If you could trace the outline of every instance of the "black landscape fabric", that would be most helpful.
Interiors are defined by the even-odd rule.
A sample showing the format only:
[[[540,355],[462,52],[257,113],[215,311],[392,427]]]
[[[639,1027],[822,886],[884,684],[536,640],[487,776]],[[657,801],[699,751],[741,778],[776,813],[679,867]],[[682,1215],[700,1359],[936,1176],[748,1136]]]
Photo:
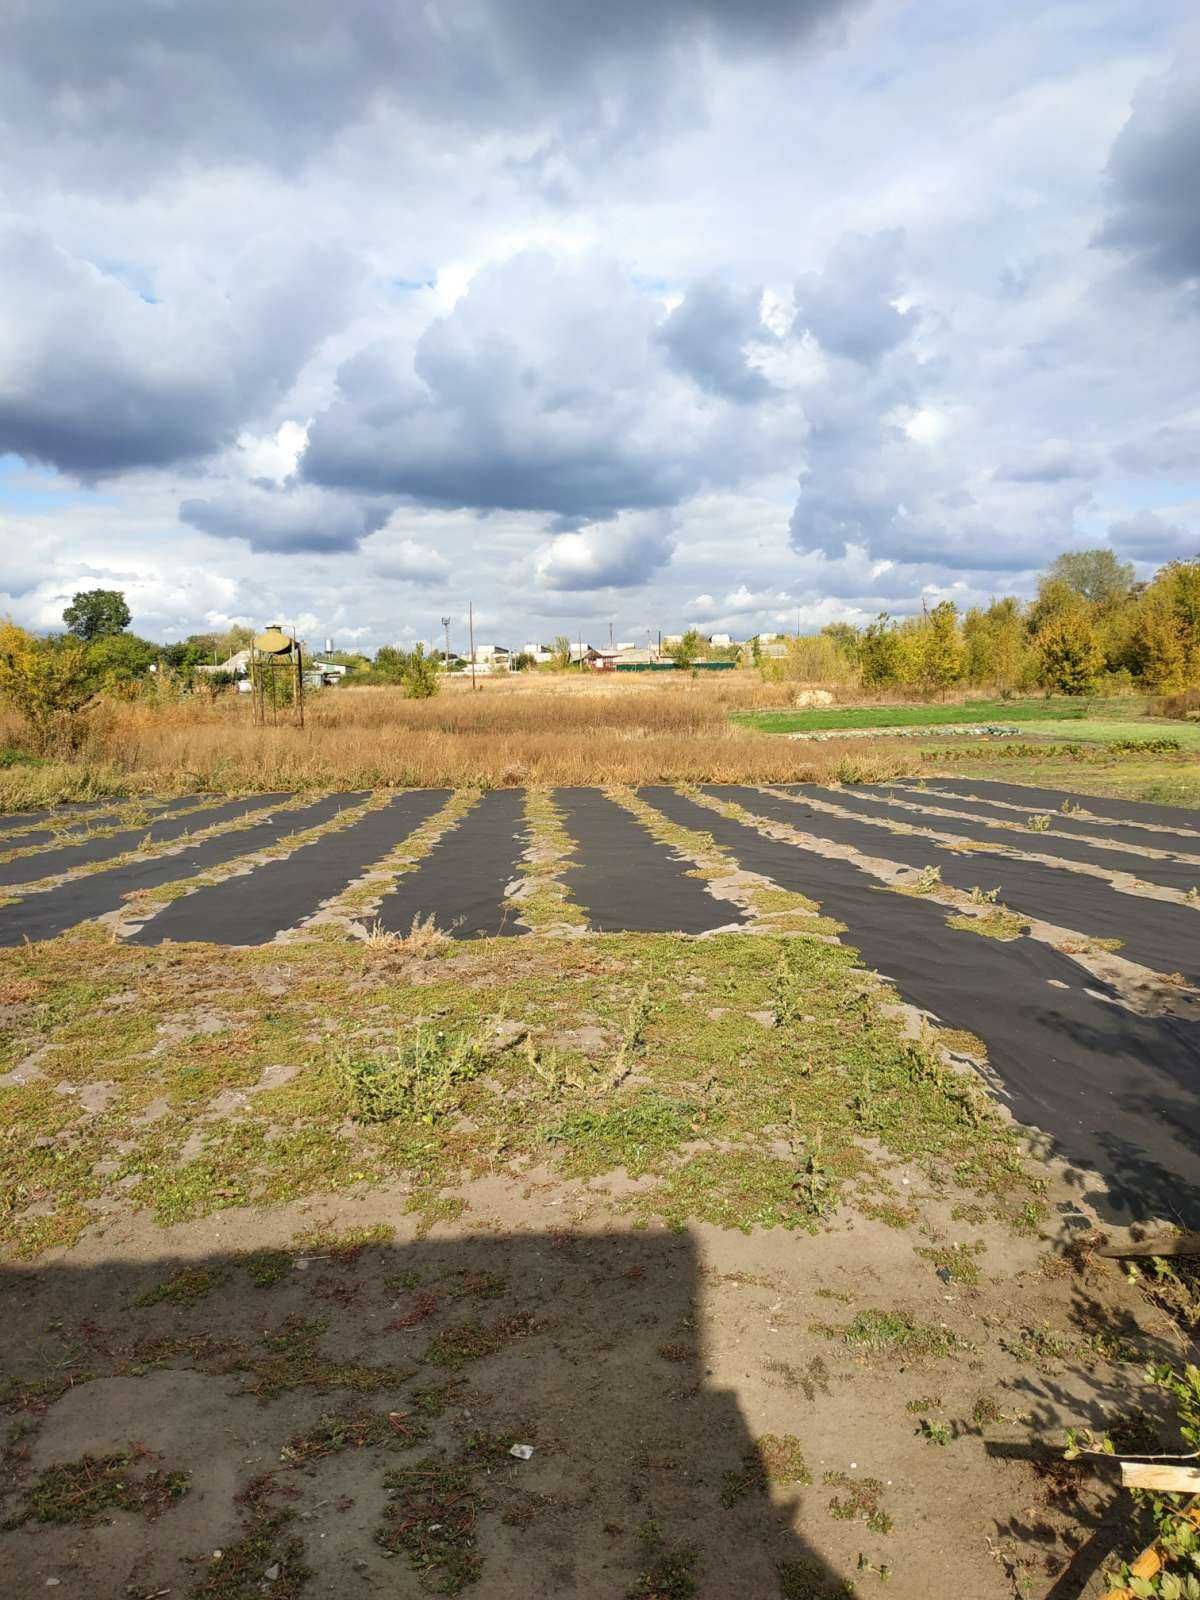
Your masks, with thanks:
[[[676,857],[668,846],[658,843],[628,811],[597,789],[567,788],[554,791],[554,802],[562,813],[566,830],[578,846],[576,859],[563,875],[573,900],[584,910],[592,927],[599,932],[665,932],[700,933],[745,920],[743,911],[731,902],[717,900],[706,891],[701,880],[687,876],[690,864]]]
[[[134,804],[140,805],[153,817],[164,816],[199,803],[205,796],[182,796],[169,801],[124,799],[101,802],[84,810],[65,808],[53,812],[31,813],[0,819],[0,849],[16,849],[51,841],[60,836],[65,828],[77,829],[113,825],[107,820],[118,814],[121,809]],[[37,821],[45,821],[47,826],[38,829],[30,825]],[[6,835],[17,835],[9,840]]]
[[[1200,852],[1200,813],[1196,819],[1193,836],[1157,825],[1127,821],[1123,823],[1107,816],[1077,817],[1063,814],[1060,808],[1048,809],[1026,804],[1017,809],[1004,800],[965,794],[955,788],[952,780],[927,784],[922,790],[903,784],[878,785],[878,793],[894,791],[898,798],[910,801],[923,796],[930,804],[970,812],[978,818],[1022,824],[1031,815],[1050,816],[1054,832],[1095,837],[1128,846],[1136,851],[1145,848],[1196,854]],[[1082,797],[1077,803],[1086,807],[1086,797]]]
[[[384,807],[367,813],[359,821],[325,835],[290,854],[172,902],[140,929],[130,942],[158,944],[165,940],[210,942],[227,945],[250,945],[270,942],[278,932],[296,925],[384,856],[444,803],[449,791],[422,790],[396,796]],[[367,794],[341,795],[344,809],[362,802]]]
[[[785,888],[805,893],[848,928],[847,940],[870,966],[895,982],[903,998],[953,1028],[965,1029],[981,1039],[1015,1118],[1048,1134],[1057,1154],[1082,1170],[1087,1197],[1102,1217],[1118,1222],[1172,1215],[1189,1228],[1200,1226],[1200,1104],[1194,1091],[1200,1079],[1200,1025],[1175,1018],[1143,1018],[1126,1011],[1114,996],[1063,955],[1026,938],[1004,943],[947,927],[944,908],[876,886],[853,866],[768,837],[669,790],[644,789],[641,795],[681,825],[708,832],[747,869],[763,873]],[[719,791],[751,808],[757,792],[746,787]],[[1105,1185],[1088,1192],[1086,1172],[1100,1173]]]
[[[287,798],[287,794],[261,794],[228,801],[199,811],[155,821],[96,839],[44,850],[0,864],[0,886],[34,882],[46,877],[121,855],[147,842],[154,844],[166,843],[218,823],[235,819],[252,810],[260,809]]]
[[[128,862],[26,897],[16,904],[0,908],[0,947],[51,938],[84,921],[117,909],[126,896],[192,876],[239,856],[260,849],[293,832],[318,825],[332,818],[345,804],[345,796],[332,795],[293,810],[279,812],[241,829],[234,829],[169,855]],[[260,803],[268,803],[270,796],[258,796]]]
[[[112,800],[95,800],[61,805],[50,808],[0,814],[0,833],[26,828],[34,824],[47,820],[60,821],[64,824],[78,820],[93,820],[96,813],[110,810],[120,802]]]
[[[917,870],[936,865],[945,884],[968,893],[974,888],[996,891],[1006,907],[1092,938],[1121,939],[1121,955],[1163,974],[1178,972],[1200,981],[1200,913],[1176,904],[1119,892],[1101,879],[1073,871],[987,852],[967,856],[917,835],[891,832],[882,819],[836,817],[806,804],[803,794],[787,800],[761,791],[737,789],[738,796],[751,792],[753,800],[740,801],[748,810],[814,835]],[[710,792],[733,799],[734,790],[712,785]]]
[[[517,935],[528,931],[515,922],[516,910],[505,898],[506,887],[516,876],[527,844],[523,824],[524,792],[512,789],[487,791],[461,822],[434,845],[427,856],[398,880],[396,888],[382,899],[377,918],[384,929],[407,936],[415,924],[431,918],[436,927],[456,938]]]
[[[889,818],[894,821],[1005,848],[1091,864],[1109,873],[1126,872],[1144,881],[1186,892],[1200,881],[1200,865],[1156,858],[1140,852],[1119,848],[1106,848],[1062,835],[1051,829],[1045,832],[1019,831],[991,826],[986,821],[960,816],[933,816],[915,794],[912,803],[918,807],[915,811],[869,791],[808,785],[788,786],[787,792],[812,795],[865,815]],[[931,798],[926,804],[937,805]]]
[[[956,777],[952,778],[930,777],[929,784],[953,786],[956,791],[981,797],[1003,800],[1035,810],[1057,810],[1067,800],[1084,807],[1099,816],[1161,824],[1165,828],[1200,828],[1200,810],[1113,797],[1099,796],[994,780]],[[908,780],[906,787],[915,786],[920,780]]]

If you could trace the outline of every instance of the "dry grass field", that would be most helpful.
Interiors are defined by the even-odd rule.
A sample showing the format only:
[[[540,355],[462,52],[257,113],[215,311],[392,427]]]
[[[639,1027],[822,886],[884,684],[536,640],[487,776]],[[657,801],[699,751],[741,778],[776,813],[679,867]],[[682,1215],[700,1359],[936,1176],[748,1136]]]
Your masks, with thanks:
[[[106,703],[92,712],[83,745],[72,759],[0,770],[0,807],[15,808],[89,796],[422,786],[481,787],[708,781],[769,782],[835,779],[871,781],[918,770],[917,752],[895,747],[864,749],[861,741],[831,741],[810,748],[731,723],[729,711],[789,705],[795,686],[762,684],[753,673],[733,673],[716,678],[621,679],[533,676],[480,681],[478,690],[455,680],[432,700],[409,700],[396,688],[338,689],[311,698],[305,727],[254,727],[248,696],[167,705]],[[19,743],[19,728],[13,717],[0,713],[0,748]]]

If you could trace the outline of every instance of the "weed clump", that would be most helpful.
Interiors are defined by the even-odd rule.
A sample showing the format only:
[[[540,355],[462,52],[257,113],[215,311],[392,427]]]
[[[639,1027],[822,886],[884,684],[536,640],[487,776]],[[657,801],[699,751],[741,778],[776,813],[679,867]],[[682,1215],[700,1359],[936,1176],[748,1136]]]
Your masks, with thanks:
[[[412,1466],[388,1471],[383,1480],[389,1496],[382,1524],[375,1534],[377,1543],[393,1554],[404,1554],[423,1585],[433,1593],[457,1595],[479,1578],[483,1563],[476,1550],[475,1526],[481,1502],[469,1464],[448,1462],[445,1457],[428,1456]]]
[[[159,1458],[139,1444],[131,1444],[124,1450],[101,1458],[86,1454],[74,1462],[52,1464],[40,1473],[28,1492],[23,1507],[3,1525],[11,1529],[30,1521],[47,1524],[91,1526],[108,1511],[134,1512],[154,1520],[189,1491],[190,1474],[181,1470],[164,1474],[155,1463]]]
[[[291,1466],[302,1466],[346,1450],[386,1445],[405,1449],[428,1436],[428,1426],[400,1412],[379,1413],[363,1408],[355,1408],[343,1412],[323,1415],[308,1433],[294,1435],[282,1449],[281,1460]]]
[[[682,1546],[672,1550],[666,1547],[657,1523],[647,1522],[640,1532],[643,1570],[635,1584],[626,1591],[626,1600],[690,1600],[697,1592],[696,1568],[699,1552],[692,1546]]]
[[[893,1353],[916,1359],[945,1357],[965,1348],[964,1342],[946,1327],[920,1323],[904,1312],[869,1308],[858,1312],[850,1323],[842,1327],[823,1326],[820,1330],[830,1337],[840,1337],[848,1344],[869,1354]]]
[[[220,1280],[222,1275],[206,1268],[185,1268],[165,1279],[139,1296],[134,1303],[139,1307],[144,1308],[165,1302],[183,1306],[193,1305],[206,1298]]]
[[[516,1339],[527,1336],[537,1331],[537,1325],[529,1315],[519,1315],[486,1325],[471,1321],[445,1329],[434,1337],[423,1358],[432,1364],[454,1370],[468,1363],[494,1354]]]
[[[812,1481],[799,1441],[795,1436],[767,1434],[760,1438],[755,1445],[744,1453],[741,1470],[725,1472],[720,1502],[729,1509],[748,1494],[766,1494],[772,1484],[789,1485],[810,1485]]]
[[[204,1577],[191,1589],[190,1600],[236,1600],[261,1593],[269,1593],[273,1600],[297,1600],[312,1571],[304,1564],[304,1541],[288,1531],[295,1514],[289,1507],[273,1504],[273,1496],[295,1497],[296,1491],[277,1485],[270,1472],[251,1481],[235,1498],[243,1514],[244,1537],[214,1553]]]
[[[548,1140],[569,1147],[572,1165],[582,1169],[604,1171],[623,1165],[633,1176],[645,1169],[649,1163],[681,1145],[692,1133],[699,1110],[695,1105],[656,1094],[648,1094],[634,1103],[605,1110],[582,1110],[569,1115],[545,1133]]]
[[[489,1064],[490,1052],[480,1035],[466,1030],[449,1031],[427,1026],[418,1027],[408,1039],[400,1042],[390,1054],[383,1056],[346,1052],[337,1060],[337,1069],[349,1093],[357,1120],[373,1123],[404,1119],[432,1125],[460,1106],[463,1087],[480,1076]]]
[[[823,1483],[843,1491],[832,1496],[829,1505],[830,1514],[837,1520],[862,1521],[875,1533],[884,1534],[890,1533],[894,1526],[893,1519],[881,1508],[880,1499],[884,1485],[878,1479],[871,1477],[855,1479],[842,1472],[835,1471],[824,1474]]]

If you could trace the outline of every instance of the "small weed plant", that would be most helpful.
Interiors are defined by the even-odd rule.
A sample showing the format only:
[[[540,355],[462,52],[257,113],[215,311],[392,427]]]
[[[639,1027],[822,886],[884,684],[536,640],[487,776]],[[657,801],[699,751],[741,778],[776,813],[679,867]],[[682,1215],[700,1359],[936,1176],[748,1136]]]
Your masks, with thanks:
[[[404,1119],[432,1125],[460,1106],[463,1087],[478,1077],[489,1064],[490,1052],[479,1034],[466,1031],[449,1031],[421,1025],[388,1055],[380,1056],[347,1052],[338,1060],[338,1070],[347,1086],[358,1120],[375,1123]]]

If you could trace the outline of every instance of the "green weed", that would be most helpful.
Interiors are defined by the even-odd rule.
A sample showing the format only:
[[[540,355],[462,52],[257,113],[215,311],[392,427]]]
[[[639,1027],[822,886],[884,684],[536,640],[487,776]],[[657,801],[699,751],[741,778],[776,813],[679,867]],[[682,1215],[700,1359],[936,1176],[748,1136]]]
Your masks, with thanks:
[[[414,1120],[431,1126],[459,1107],[464,1086],[479,1077],[489,1065],[490,1053],[480,1035],[465,1030],[448,1031],[424,1025],[385,1056],[346,1051],[337,1057],[337,1069],[348,1090],[356,1118],[374,1124],[399,1119]]]

